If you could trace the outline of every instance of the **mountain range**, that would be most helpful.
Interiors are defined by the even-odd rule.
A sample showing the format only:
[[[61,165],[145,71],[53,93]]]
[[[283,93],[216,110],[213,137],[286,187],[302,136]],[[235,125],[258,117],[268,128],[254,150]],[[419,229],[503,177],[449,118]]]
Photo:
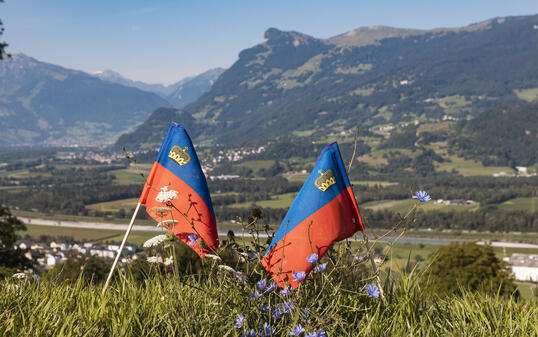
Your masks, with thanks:
[[[263,42],[240,52],[238,60],[220,76],[210,90],[185,108],[206,131],[200,136],[218,143],[232,143],[306,135],[324,135],[351,129],[356,125],[369,128],[396,125],[402,122],[468,118],[493,105],[519,103],[536,100],[538,90],[538,15],[498,18],[459,28],[424,30],[414,30],[375,26],[361,28],[327,39],[320,39],[293,31],[286,32],[271,28],[266,31]]]
[[[81,145],[101,145],[114,143],[121,134],[132,130],[146,120],[151,113],[161,107],[181,107],[191,102],[208,90],[215,79],[223,70],[219,68],[182,80],[168,87],[129,80],[114,72],[108,71],[92,75],[82,72],[39,61],[23,54],[16,54],[0,63],[0,146],[17,145],[39,145],[52,146]]]
[[[209,91],[214,82],[225,69],[221,68],[215,68],[194,76],[187,77],[177,82],[167,86],[160,84],[150,84],[139,81],[134,81],[124,77],[115,71],[109,70],[94,72],[92,75],[106,81],[140,89],[146,91],[155,93],[168,101],[173,106],[177,108],[181,108],[193,102],[204,93]]]

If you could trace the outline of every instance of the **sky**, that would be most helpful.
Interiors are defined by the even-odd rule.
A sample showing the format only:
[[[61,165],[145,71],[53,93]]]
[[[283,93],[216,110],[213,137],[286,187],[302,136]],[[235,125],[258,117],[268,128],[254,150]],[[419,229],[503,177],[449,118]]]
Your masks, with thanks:
[[[538,0],[375,0],[354,0],[350,1],[330,0],[242,0],[90,0],[5,0],[0,6],[0,18],[4,24],[5,32],[1,39],[9,43],[8,52],[26,54],[39,60],[60,65],[64,67],[91,72],[108,69],[116,71],[128,78],[145,82],[168,84],[215,67],[229,67],[236,61],[240,51],[262,42],[264,33],[270,26],[283,30],[293,30],[320,38],[328,38],[362,26],[385,25],[400,28],[414,28],[425,29],[462,26],[500,16],[529,15],[538,14]]]

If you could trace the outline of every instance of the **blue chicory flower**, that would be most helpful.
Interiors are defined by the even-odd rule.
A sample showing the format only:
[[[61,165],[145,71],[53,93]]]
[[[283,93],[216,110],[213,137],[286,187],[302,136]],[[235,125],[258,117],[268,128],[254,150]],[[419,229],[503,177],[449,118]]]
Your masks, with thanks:
[[[242,314],[238,314],[237,318],[234,322],[234,327],[239,329],[243,327],[245,318]]]
[[[263,298],[263,295],[257,291],[253,292],[255,293],[250,293],[248,297],[248,299],[258,299],[258,300]]]
[[[325,271],[327,266],[327,264],[325,263],[321,264],[318,264],[314,269],[314,271],[319,272],[320,272],[320,273]]]
[[[295,281],[299,282],[304,280],[306,276],[306,273],[304,271],[300,271],[300,272],[293,273],[293,277],[296,278],[292,281]]]
[[[326,332],[322,329],[318,329],[317,331],[313,332],[311,332],[305,335],[305,337],[327,337],[327,336]]]
[[[269,293],[273,291],[277,288],[277,285],[273,280],[267,287],[265,290],[266,293]]]
[[[281,295],[284,296],[288,296],[290,294],[290,290],[289,286],[286,286],[285,288],[281,290]]]
[[[431,198],[430,195],[429,196],[427,192],[420,190],[422,191],[417,191],[413,197],[412,195],[412,198],[417,199],[422,202],[427,202],[432,199]]]
[[[266,286],[266,280],[264,279],[261,280],[256,283],[257,288],[260,290],[264,290],[264,289]]]
[[[377,286],[373,284],[366,286],[365,289],[368,294],[368,297],[378,298],[380,294],[379,290]]]
[[[305,329],[299,324],[297,324],[294,328],[289,334],[290,335],[294,336],[298,336],[304,332],[305,332]]]
[[[196,242],[197,242],[197,238],[198,238],[196,234],[193,233],[188,236],[189,242],[189,246],[193,247]]]
[[[318,254],[312,253],[311,255],[307,257],[307,262],[311,264],[315,264],[318,260]]]
[[[277,321],[282,317],[282,314],[279,308],[277,308],[273,311],[272,315],[273,319]]]
[[[279,308],[281,312],[288,313],[294,308],[294,303],[290,301],[286,302],[284,302],[279,305]]]
[[[268,304],[265,304],[259,307],[259,308],[261,312],[268,312],[269,310],[270,309]]]
[[[264,322],[263,329],[261,336],[272,336],[274,334],[275,330],[275,329],[270,326],[267,322]]]
[[[249,333],[250,336],[253,337],[257,336],[259,334],[253,329],[251,329]]]

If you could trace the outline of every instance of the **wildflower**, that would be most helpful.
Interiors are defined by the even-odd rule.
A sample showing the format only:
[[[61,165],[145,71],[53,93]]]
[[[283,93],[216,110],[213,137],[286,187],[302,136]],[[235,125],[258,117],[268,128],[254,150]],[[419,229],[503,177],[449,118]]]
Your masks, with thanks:
[[[273,311],[272,316],[275,321],[281,320],[280,319],[282,316],[282,314],[279,308],[277,308]]]
[[[249,333],[249,336],[253,337],[258,335],[258,333],[253,329],[251,329]]]
[[[281,290],[281,295],[284,296],[288,296],[290,294],[290,290],[289,286],[286,286],[285,288]]]
[[[412,195],[412,198],[417,199],[422,202],[427,202],[432,199],[431,198],[430,195],[426,194],[428,193],[424,191],[417,191],[413,197]]]
[[[318,260],[318,254],[312,253],[311,255],[307,257],[307,262],[311,264],[315,264]]]
[[[247,281],[247,276],[242,274],[243,273],[237,272],[236,272],[235,276],[237,277],[238,281],[243,282]]]
[[[327,264],[325,263],[321,264],[319,264],[314,268],[314,272],[315,271],[320,273],[325,271],[326,269]]]
[[[206,254],[205,257],[210,258],[214,260],[221,260],[221,258],[219,256],[211,254]]]
[[[283,302],[281,306],[285,313],[289,313],[294,307],[294,303],[290,301],[288,302]]]
[[[304,280],[306,276],[306,273],[304,271],[300,271],[300,272],[293,273],[293,277],[296,278],[292,281],[295,281],[299,282]]]
[[[264,279],[261,280],[256,283],[256,285],[259,290],[263,290],[266,286],[266,280]]]
[[[258,299],[258,300],[263,298],[263,295],[257,291],[253,292],[255,293],[250,293],[248,297],[248,299]]]
[[[173,225],[179,222],[176,220],[164,220],[162,221],[157,223],[156,227],[168,227],[169,224]]]
[[[294,328],[289,334],[290,335],[294,336],[298,336],[304,332],[305,332],[305,329],[299,324],[297,324]]]
[[[276,289],[277,287],[277,285],[273,280],[267,287],[265,290],[265,293],[269,293]]]
[[[197,241],[197,235],[193,233],[188,235],[188,239],[190,240],[189,242],[189,246],[192,247],[194,246]]]
[[[243,327],[245,318],[242,314],[238,314],[237,318],[234,322],[234,327],[239,329]]]
[[[237,273],[237,271],[231,267],[226,265],[218,265],[217,267],[220,269],[233,273]]]
[[[166,203],[172,200],[173,199],[177,198],[178,192],[174,190],[168,190],[169,186],[163,186],[160,191],[157,195],[155,199],[157,201],[162,203]]]
[[[150,209],[156,213],[156,215],[161,216],[161,217],[166,215],[170,210],[171,212],[171,208],[165,207],[153,207]]]
[[[260,305],[259,310],[262,312],[268,312],[270,308],[268,304],[265,304],[261,306]]]
[[[305,337],[327,337],[327,336],[326,332],[322,329],[318,329],[317,331],[306,334]]]
[[[18,279],[27,279],[30,277],[25,273],[16,273],[11,276]]]
[[[169,266],[173,264],[173,257],[171,256],[164,259],[164,264],[165,266]]]
[[[380,294],[379,290],[377,286],[372,284],[365,287],[366,292],[368,293],[368,297],[378,298]]]
[[[162,263],[163,261],[162,257],[159,255],[155,256],[149,257],[147,259],[147,262],[152,263]]]
[[[275,329],[270,326],[267,322],[264,322],[263,329],[261,335],[264,336],[272,336],[274,334],[275,330]]]
[[[152,247],[157,246],[163,242],[167,240],[168,240],[168,236],[164,235],[158,235],[146,241],[143,245],[144,248],[148,248]]]

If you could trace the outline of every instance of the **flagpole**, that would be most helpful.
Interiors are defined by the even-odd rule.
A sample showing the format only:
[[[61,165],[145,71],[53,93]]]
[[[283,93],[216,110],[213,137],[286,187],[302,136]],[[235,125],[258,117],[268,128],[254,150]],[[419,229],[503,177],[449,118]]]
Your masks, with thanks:
[[[104,294],[108,286],[112,276],[114,270],[117,264],[122,252],[127,239],[133,226],[136,217],[138,212],[141,205],[140,201],[137,205],[135,210],[133,214],[129,225],[126,231],[125,235],[121,244],[119,248],[114,262],[109,273],[106,281],[102,291],[102,294]]]
[[[365,231],[362,231],[364,241],[368,252],[369,257],[374,273],[375,273],[376,281],[382,300],[386,303],[386,299],[384,293],[384,291],[382,287],[378,269],[375,262],[372,254],[371,253],[367,235],[366,236]]]

